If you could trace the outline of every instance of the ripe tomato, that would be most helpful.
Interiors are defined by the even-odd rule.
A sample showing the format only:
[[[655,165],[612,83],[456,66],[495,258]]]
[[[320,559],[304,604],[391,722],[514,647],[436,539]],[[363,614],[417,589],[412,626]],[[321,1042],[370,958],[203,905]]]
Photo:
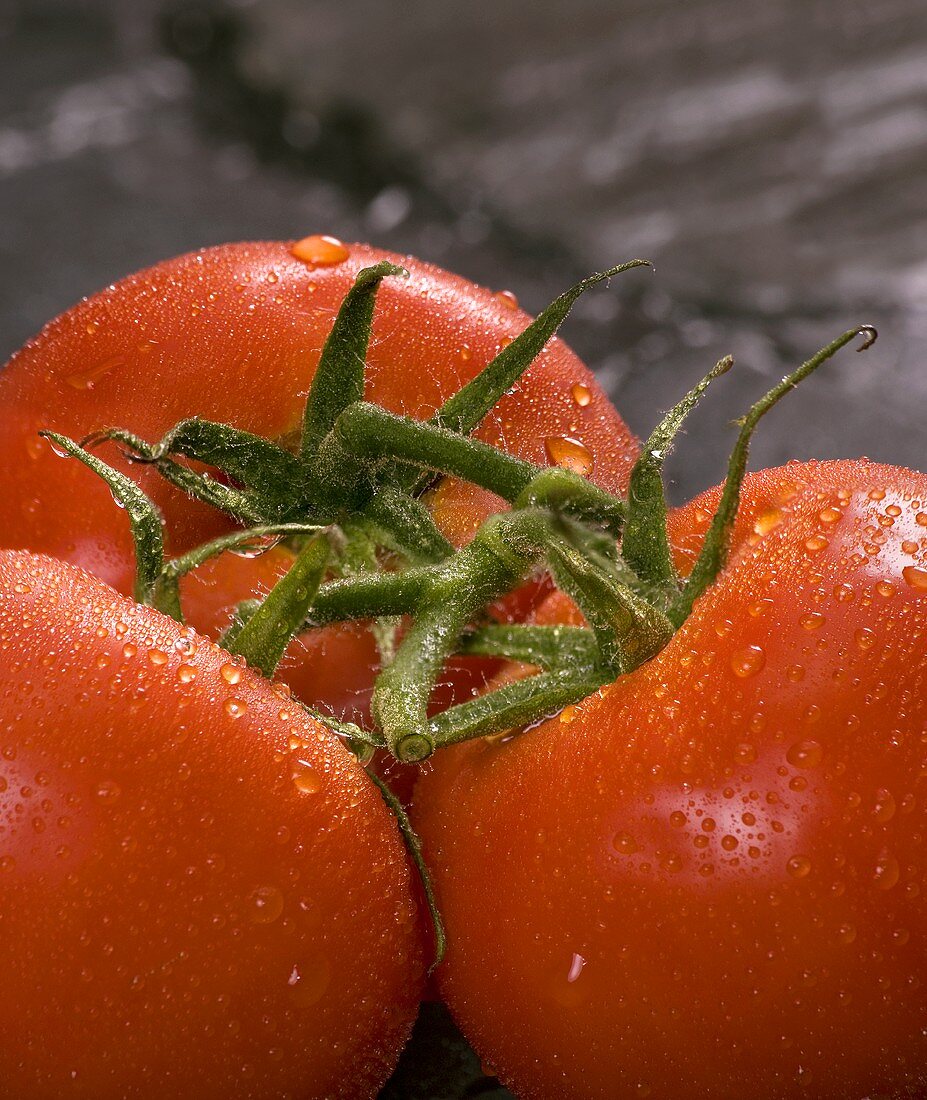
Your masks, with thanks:
[[[182,418],[197,415],[285,441],[296,437],[306,393],[338,307],[360,269],[386,259],[405,265],[411,277],[385,279],[379,291],[370,347],[367,398],[389,409],[424,419],[473,376],[530,321],[509,295],[494,293],[430,265],[359,244],[341,247],[324,238],[310,238],[293,252],[287,242],[231,244],[184,255],[127,278],[76,304],[14,355],[0,375],[0,528],[4,545],[44,552],[81,565],[127,594],[131,590],[134,562],[127,521],[114,507],[106,486],[75,462],[60,463],[35,433],[46,427],[77,438],[99,428],[119,424],[153,441]],[[566,345],[554,338],[515,389],[487,416],[476,435],[523,458],[571,465],[607,489],[623,490],[637,449],[635,441],[594,380]],[[370,692],[369,664],[375,653],[369,637],[354,628],[333,627],[293,645],[281,673],[314,701],[328,702],[347,718],[358,692]],[[271,583],[286,564],[283,553],[276,559],[244,566],[228,555],[203,568],[202,583],[188,582],[186,611],[193,626],[210,630],[238,602]],[[174,553],[219,534],[224,522],[149,472],[135,466],[131,472],[164,512]],[[438,493],[434,513],[450,537],[462,542],[499,502],[488,493],[445,480]],[[105,458],[129,473],[112,447]]]
[[[406,856],[395,822],[356,761],[334,738],[273,687],[191,630],[129,601],[70,564],[5,550],[0,558],[0,957],[5,986],[0,1011],[0,1077],[3,1096],[32,1098],[156,1096],[239,1097],[373,1097],[394,1064],[415,1015],[422,978],[422,944]]]
[[[729,564],[664,650],[645,666],[529,733],[439,754],[416,788],[417,820],[448,928],[450,951],[439,973],[442,992],[469,1038],[507,1084],[521,1097],[783,1098],[910,1097],[927,1095],[927,864],[924,855],[927,755],[927,476],[887,466],[843,461],[790,466],[748,478]],[[673,516],[672,533],[682,562],[692,556],[718,498],[716,491]]]

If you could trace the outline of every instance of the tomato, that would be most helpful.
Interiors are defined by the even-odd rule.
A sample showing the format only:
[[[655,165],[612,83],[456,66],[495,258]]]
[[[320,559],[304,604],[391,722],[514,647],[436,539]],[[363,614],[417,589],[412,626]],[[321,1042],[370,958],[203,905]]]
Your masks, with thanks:
[[[395,822],[357,762],[325,728],[306,717],[279,686],[273,686],[193,631],[126,599],[74,566],[19,552],[1,551],[0,567],[0,962],[5,986],[0,1011],[0,1074],[3,1096],[31,1098],[161,1096],[222,1097],[373,1097],[395,1063],[416,1011],[423,970],[422,934],[404,847]]]
[[[361,244],[341,246],[323,238],[310,238],[292,251],[288,242],[232,244],[193,252],[133,275],[84,300],[52,322],[12,358],[0,376],[0,528],[5,545],[48,553],[82,566],[127,594],[132,588],[133,556],[126,518],[115,509],[106,486],[75,462],[60,463],[35,433],[46,427],[77,438],[101,427],[119,425],[154,441],[182,418],[197,415],[287,442],[297,438],[305,396],[338,307],[360,269],[386,259],[404,264],[411,277],[385,279],[378,293],[369,358],[367,399],[420,419],[431,414],[530,322],[510,295],[494,293],[411,257],[398,257]],[[476,435],[523,458],[572,465],[609,490],[623,489],[636,451],[635,441],[588,371],[563,343],[554,338],[515,388],[486,418]],[[353,628],[333,627],[311,641],[294,643],[282,673],[317,701],[339,708],[370,688],[371,640]],[[204,570],[204,584],[188,584],[187,615],[194,626],[215,631],[219,609],[225,622],[232,606],[269,583],[279,562],[242,568],[227,556]],[[228,525],[145,469],[121,463],[114,447],[104,457],[138,479],[165,514],[173,552],[180,552],[217,534]],[[450,537],[462,542],[500,502],[489,494],[448,480],[437,493],[436,516]]]
[[[438,972],[442,993],[477,1051],[520,1097],[782,1098],[911,1097],[927,1095],[927,863],[924,859],[927,756],[927,475],[865,462],[836,461],[784,467],[748,477],[729,564],[664,650],[648,664],[532,731],[440,753],[416,790],[416,816],[448,929],[450,953]],[[718,498],[717,490],[673,515],[671,529],[680,564],[691,561]]]

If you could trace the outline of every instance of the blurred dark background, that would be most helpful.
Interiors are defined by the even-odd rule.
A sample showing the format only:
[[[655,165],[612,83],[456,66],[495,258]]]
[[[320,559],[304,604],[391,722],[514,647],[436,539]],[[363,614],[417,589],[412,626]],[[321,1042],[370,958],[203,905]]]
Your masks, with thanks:
[[[626,418],[639,433],[721,354],[732,350],[740,364],[692,424],[700,440],[681,447],[673,467],[677,500],[718,479],[731,434],[726,423],[786,368],[856,321],[877,323],[882,339],[864,359],[846,354],[773,414],[755,448],[754,465],[796,457],[857,454],[923,467],[927,379],[927,13],[923,0],[510,0],[462,5],[442,0],[1,0],[0,5],[0,351],[3,357],[76,297],[164,256],[224,240],[327,232],[417,254],[496,287],[510,287],[532,311],[580,275],[638,254],[656,261],[656,274],[635,273],[583,300],[565,331],[567,339],[597,369]]]
[[[580,275],[637,255],[655,260],[657,274],[634,273],[580,301],[565,336],[598,372],[631,425],[641,433],[721,354],[732,351],[740,364],[698,414],[673,463],[677,500],[719,479],[732,434],[727,424],[789,366],[858,321],[878,324],[882,338],[865,358],[845,354],[771,415],[755,447],[754,466],[798,457],[863,455],[924,468],[927,364],[927,10],[923,0],[513,0],[465,4],[448,0],[0,0],[0,359],[71,302],[128,272],[177,252],[234,239],[330,233],[420,255],[497,288],[511,288],[533,312]],[[436,1008],[387,1093],[390,1097],[500,1095]]]

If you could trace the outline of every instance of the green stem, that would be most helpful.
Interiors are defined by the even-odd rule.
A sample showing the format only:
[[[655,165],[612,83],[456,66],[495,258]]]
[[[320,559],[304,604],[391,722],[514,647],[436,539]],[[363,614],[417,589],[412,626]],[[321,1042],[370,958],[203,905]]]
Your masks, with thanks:
[[[577,604],[596,636],[603,665],[616,675],[630,672],[659,652],[673,634],[673,629],[663,613],[621,581],[618,571],[609,563],[585,554],[572,545],[567,537],[559,537],[555,534],[551,537],[548,547],[548,557],[555,581]]]
[[[303,464],[310,465],[314,462],[323,439],[331,431],[337,418],[350,405],[364,399],[366,359],[376,295],[383,277],[391,276],[408,277],[408,272],[402,267],[384,261],[360,271],[342,303],[324,347],[310,388],[304,411],[301,445],[301,456]]]
[[[339,621],[402,615],[414,612],[426,586],[434,574],[430,567],[418,567],[395,573],[359,573],[347,578],[329,582],[321,586],[308,612],[304,629]]]
[[[545,468],[512,456],[494,447],[429,423],[394,415],[375,405],[359,403],[346,410],[336,424],[335,435],[350,452],[369,458],[388,457],[432,469],[440,473],[461,478],[488,490],[519,507],[532,506],[563,508],[619,531],[624,513],[624,503],[573,472],[556,467]]]
[[[486,415],[517,382],[564,321],[578,298],[589,289],[597,284],[634,268],[651,265],[648,260],[635,259],[595,274],[574,285],[555,300],[517,337],[508,345],[469,383],[464,386],[445,403],[433,419],[433,423],[460,434],[469,435]]]
[[[491,601],[518,584],[541,555],[550,530],[550,518],[541,512],[526,510],[488,518],[468,545],[454,555],[434,577],[420,603],[413,623],[398,649],[394,661],[377,677],[372,704],[374,716],[393,754],[401,761],[412,762],[426,758],[435,747],[427,731],[427,709],[433,687],[446,659],[453,653],[467,624]]]
[[[400,553],[414,565],[441,561],[453,553],[454,547],[439,529],[427,507],[418,500],[399,490],[386,486],[377,491],[363,513],[381,532],[390,548]]]
[[[493,624],[478,628],[463,636],[457,649],[458,654],[472,656],[497,657],[538,666],[546,670],[565,664],[572,668],[595,667],[600,659],[598,644],[592,631],[584,627],[557,625]]]
[[[712,382],[731,368],[734,358],[727,356],[719,361],[715,366],[663,419],[644,444],[639,458],[632,471],[628,492],[627,515],[622,540],[622,557],[643,581],[670,596],[678,594],[677,580],[667,533],[667,508],[663,480],[665,460],[685,419],[696,406]]]
[[[581,701],[612,679],[611,674],[569,668],[537,674],[515,682],[462,704],[449,708],[428,722],[428,737],[436,749],[482,736],[488,736],[529,724],[535,724],[560,712],[564,707]]]
[[[507,500],[514,500],[541,469],[531,463],[513,457],[489,445],[468,438],[442,427],[393,414],[378,406],[366,403],[359,403],[344,411],[334,428],[337,438],[350,453],[369,458],[392,458],[441,473],[460,477],[493,492]]]
[[[670,607],[668,614],[673,625],[678,627],[688,616],[696,599],[712,584],[726,561],[732,528],[736,517],[751,439],[760,420],[779,400],[836,353],[858,336],[863,336],[863,342],[857,350],[864,351],[874,343],[878,333],[872,326],[864,325],[847,331],[823,348],[780,382],[752,406],[740,422],[740,431],[729,460],[727,475],[719,504],[702,548],[683,591]]]
[[[42,431],[39,436],[50,441],[57,450],[77,459],[105,481],[119,506],[125,509],[129,522],[135,550],[136,572],[134,595],[136,602],[149,605],[182,622],[181,608],[176,592],[160,584],[164,561],[164,544],[162,520],[155,505],[137,484],[66,436],[54,432]]]
[[[234,552],[257,540],[293,535],[314,533],[319,530],[319,525],[289,524],[263,525],[229,533],[197,547],[167,562],[164,568],[164,575],[174,578],[180,578],[204,564],[211,559],[229,551]]]
[[[153,465],[166,480],[190,496],[207,504],[247,525],[252,526],[273,522],[276,517],[270,516],[255,494],[237,489],[217,481],[207,473],[199,473],[166,457],[156,458],[157,446],[124,429],[111,428],[93,433],[82,441],[83,447],[97,446],[105,442],[114,442],[126,448],[126,457],[135,462]]]
[[[321,533],[308,542],[286,574],[280,579],[248,621],[237,634],[230,646],[230,651],[244,657],[249,664],[270,678],[293,637],[301,629],[308,609],[318,590],[328,564],[330,549],[327,537]]]
[[[421,842],[402,804],[381,778],[371,771],[368,775],[380,792],[387,806],[394,815],[414,865],[419,875],[432,923],[435,940],[435,956],[429,968],[429,974],[442,961],[446,953],[447,939],[443,920],[437,904],[432,877],[423,856]]]

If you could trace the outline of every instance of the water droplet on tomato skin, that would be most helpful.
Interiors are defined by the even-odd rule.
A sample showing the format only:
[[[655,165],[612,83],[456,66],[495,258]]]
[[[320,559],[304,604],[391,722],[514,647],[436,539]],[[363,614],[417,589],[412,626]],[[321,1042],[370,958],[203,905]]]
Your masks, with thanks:
[[[903,578],[910,587],[918,591],[927,591],[927,569],[915,566],[907,566],[902,571]]]
[[[545,439],[545,450],[549,460],[553,465],[569,470],[581,476],[588,476],[592,471],[594,464],[594,457],[588,448],[580,441],[568,436],[552,436]]]
[[[616,852],[623,855],[631,855],[637,853],[639,849],[637,842],[631,835],[625,832],[618,832],[613,839],[612,845]]]
[[[315,794],[322,790],[323,783],[322,776],[306,761],[297,758],[292,765],[292,780],[297,790],[305,794]]]
[[[872,812],[873,818],[880,824],[887,824],[895,815],[897,811],[897,804],[895,799],[891,792],[885,788],[881,788],[876,791],[875,801]]]
[[[749,678],[759,673],[766,664],[766,656],[762,647],[755,645],[750,645],[737,650],[731,657],[730,664],[735,675],[740,678]]]
[[[328,961],[323,955],[319,954],[308,959],[302,960],[294,964],[288,976],[287,981],[291,1001],[296,1007],[308,1008],[318,1003],[322,998],[330,983],[331,969]]]
[[[233,719],[239,719],[248,711],[248,704],[243,700],[235,698],[230,698],[224,702],[223,708],[226,714]]]
[[[811,739],[794,743],[787,751],[786,756],[787,761],[795,767],[806,769],[816,768],[821,764],[824,754],[823,746],[818,742]]]
[[[809,552],[816,553],[826,548],[829,544],[828,538],[823,535],[819,534],[808,538],[805,542],[805,547]]]
[[[573,983],[578,980],[586,964],[586,959],[581,955],[574,952],[572,956],[566,979],[568,983]]]
[[[571,396],[574,404],[578,407],[583,408],[588,407],[592,399],[592,393],[588,386],[581,383],[576,383],[571,388]]]
[[[256,888],[248,897],[246,902],[248,917],[252,923],[261,924],[269,924],[275,922],[282,914],[284,907],[284,896],[280,890],[272,886],[262,886]]]
[[[803,628],[809,632],[818,630],[825,624],[826,620],[824,615],[818,612],[808,612],[800,618],[800,623]]]
[[[873,880],[877,888],[882,891],[891,890],[899,881],[901,870],[897,858],[889,851],[883,850],[878,857],[873,874]]]
[[[501,290],[496,293],[496,298],[508,309],[514,311],[518,309],[519,304],[516,296],[511,290]]]
[[[807,856],[800,854],[796,854],[789,858],[786,864],[786,871],[792,878],[801,879],[807,877],[811,870],[811,861]]]
[[[291,254],[296,258],[310,265],[317,266],[334,266],[348,259],[350,253],[348,248],[337,238],[327,235],[310,235],[296,242],[291,248]]]
[[[754,533],[761,536],[767,534],[780,524],[783,518],[783,512],[778,508],[772,508],[760,513],[754,523]]]

